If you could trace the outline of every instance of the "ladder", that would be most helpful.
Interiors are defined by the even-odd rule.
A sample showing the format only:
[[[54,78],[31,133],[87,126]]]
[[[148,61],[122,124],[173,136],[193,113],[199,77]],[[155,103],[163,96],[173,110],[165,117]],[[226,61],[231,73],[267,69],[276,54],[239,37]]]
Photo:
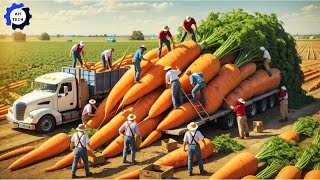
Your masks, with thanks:
[[[210,120],[210,117],[206,110],[205,109],[199,101],[200,100],[194,100],[192,96],[192,94],[188,94],[181,88],[182,91],[184,95],[188,100],[191,104],[193,108],[194,108],[198,115],[201,119],[202,120],[209,118]],[[191,98],[188,97],[190,96]]]

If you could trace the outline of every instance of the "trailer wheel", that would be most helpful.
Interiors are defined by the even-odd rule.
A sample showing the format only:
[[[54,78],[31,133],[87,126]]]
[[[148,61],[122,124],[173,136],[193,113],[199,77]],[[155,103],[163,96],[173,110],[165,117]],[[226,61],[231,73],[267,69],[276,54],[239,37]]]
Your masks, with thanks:
[[[276,98],[275,95],[272,95],[268,97],[268,108],[271,109],[275,106],[276,102]]]
[[[251,104],[246,107],[246,113],[248,118],[250,118],[254,117],[257,113],[257,106],[255,102]]]
[[[266,111],[267,109],[267,100],[268,99],[264,98],[260,100],[259,99],[257,109],[259,113],[262,113]]]
[[[36,125],[36,129],[38,132],[45,133],[51,132],[55,127],[56,125],[54,117],[53,117],[50,115],[44,115],[39,121]]]
[[[235,113],[231,112],[232,113],[229,113],[218,119],[218,127],[225,130],[233,128],[236,122],[236,118]]]

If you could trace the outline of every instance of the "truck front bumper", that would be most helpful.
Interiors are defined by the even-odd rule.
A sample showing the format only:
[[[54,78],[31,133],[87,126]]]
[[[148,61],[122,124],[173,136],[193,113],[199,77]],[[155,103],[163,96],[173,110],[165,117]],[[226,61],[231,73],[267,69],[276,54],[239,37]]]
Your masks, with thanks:
[[[27,129],[31,130],[35,130],[35,125],[33,124],[27,124],[22,121],[15,120],[13,116],[11,115],[13,114],[8,113],[6,116],[8,123],[12,125],[17,128]]]

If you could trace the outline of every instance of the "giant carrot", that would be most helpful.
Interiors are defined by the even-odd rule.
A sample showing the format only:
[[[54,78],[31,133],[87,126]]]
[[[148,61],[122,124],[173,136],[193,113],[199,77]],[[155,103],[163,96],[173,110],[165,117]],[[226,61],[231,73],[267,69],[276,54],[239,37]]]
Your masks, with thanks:
[[[142,148],[148,146],[152,143],[156,141],[161,138],[163,134],[161,130],[156,130],[152,131],[142,143],[140,146],[140,148]]]
[[[139,169],[135,170],[120,176],[116,178],[117,180],[124,179],[139,179]]]
[[[293,140],[297,142],[299,142],[299,135],[296,131],[292,130],[288,131],[287,131],[279,135],[279,137],[287,141]]]
[[[240,69],[242,80],[243,81],[253,74],[254,74],[254,73],[256,70],[256,64],[254,63],[249,63],[241,67],[240,68]]]
[[[41,146],[22,157],[9,166],[10,171],[11,170],[16,170],[32,164],[42,160],[53,156],[61,153],[68,149],[70,144],[70,140],[67,134],[63,133],[59,133],[48,140],[41,145]]]
[[[0,156],[0,161],[8,159],[14,157],[24,154],[25,154],[35,149],[33,146],[28,146],[20,148],[19,148],[15,150],[11,151]]]
[[[320,179],[320,170],[312,170],[308,172],[304,177],[304,179]]]
[[[276,179],[301,179],[301,171],[295,166],[287,166],[281,169],[281,170],[275,178]]]

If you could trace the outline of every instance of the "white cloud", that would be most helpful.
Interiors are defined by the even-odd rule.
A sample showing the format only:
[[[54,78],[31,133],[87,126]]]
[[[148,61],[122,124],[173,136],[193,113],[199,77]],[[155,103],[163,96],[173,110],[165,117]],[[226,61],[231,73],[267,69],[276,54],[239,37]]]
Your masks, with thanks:
[[[309,5],[304,7],[303,6],[302,10],[307,11],[311,11],[319,9],[319,6],[312,4]]]
[[[71,5],[79,6],[87,4],[91,4],[93,2],[89,0],[75,0],[77,1],[69,0],[53,0],[53,2],[60,3],[64,3],[73,4]]]

